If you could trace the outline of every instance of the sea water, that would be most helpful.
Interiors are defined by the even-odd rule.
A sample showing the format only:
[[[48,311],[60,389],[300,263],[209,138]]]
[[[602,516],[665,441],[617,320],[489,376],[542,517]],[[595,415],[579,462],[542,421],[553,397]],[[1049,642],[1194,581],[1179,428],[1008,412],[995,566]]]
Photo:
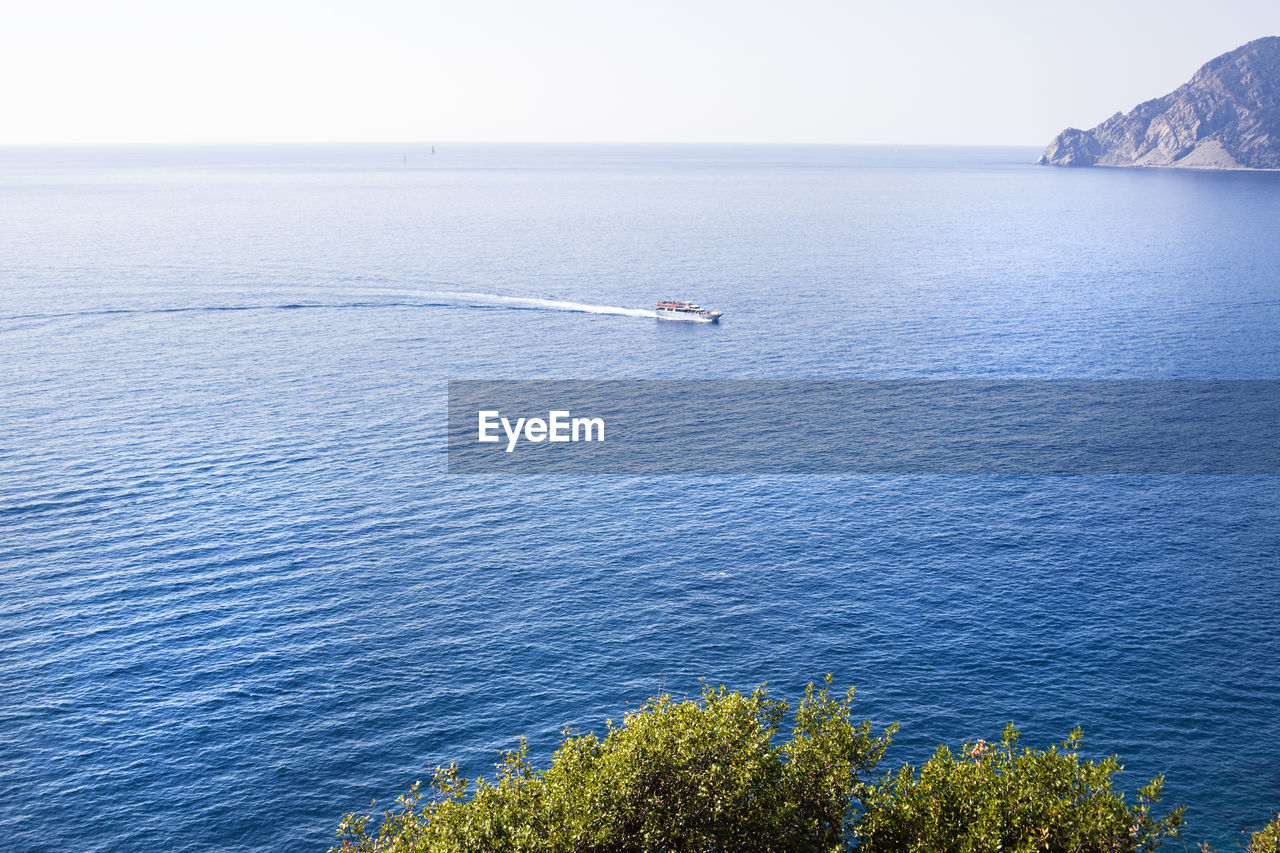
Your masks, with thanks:
[[[1033,149],[669,146],[436,146],[337,147],[0,149],[0,826],[11,849],[182,851],[324,850],[342,812],[383,806],[440,762],[480,774],[523,733],[544,762],[564,725],[595,730],[650,694],[697,692],[700,679],[792,697],[824,673],[858,687],[857,713],[902,725],[887,762],[923,761],[938,743],[993,737],[1011,720],[1041,747],[1083,725],[1089,756],[1122,755],[1127,788],[1164,772],[1169,801],[1189,806],[1188,838],[1229,846],[1280,804],[1280,481],[1268,476],[831,476],[457,477],[445,473],[447,379],[1280,378],[1280,174],[1035,168]],[[653,301],[688,298],[726,313],[719,326],[654,322]]]

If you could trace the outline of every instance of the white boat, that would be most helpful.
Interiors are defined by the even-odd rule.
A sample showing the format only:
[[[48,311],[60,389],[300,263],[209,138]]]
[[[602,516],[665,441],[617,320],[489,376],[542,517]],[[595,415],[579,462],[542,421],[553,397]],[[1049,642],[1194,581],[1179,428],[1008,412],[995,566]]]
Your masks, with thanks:
[[[723,312],[711,311],[691,302],[667,300],[656,302],[655,307],[656,319],[667,320],[674,320],[715,323],[721,318]]]

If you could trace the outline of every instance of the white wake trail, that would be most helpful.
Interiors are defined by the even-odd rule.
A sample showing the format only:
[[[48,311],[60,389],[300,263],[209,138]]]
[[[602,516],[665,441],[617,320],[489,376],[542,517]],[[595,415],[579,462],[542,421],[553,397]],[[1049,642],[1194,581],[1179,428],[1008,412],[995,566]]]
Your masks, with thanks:
[[[410,296],[434,300],[478,304],[489,306],[522,308],[610,315],[654,319],[656,315],[653,310],[615,306],[599,305],[569,301],[452,290],[419,290],[407,289],[386,289],[379,292],[387,295]]]

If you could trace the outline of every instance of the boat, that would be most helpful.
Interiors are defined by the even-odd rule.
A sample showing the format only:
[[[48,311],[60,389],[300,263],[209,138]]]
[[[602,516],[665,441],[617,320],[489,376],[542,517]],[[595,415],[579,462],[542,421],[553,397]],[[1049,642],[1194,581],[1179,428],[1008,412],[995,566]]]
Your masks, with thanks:
[[[715,323],[719,321],[723,312],[713,311],[702,307],[692,302],[682,301],[666,300],[655,303],[655,311],[657,319]]]

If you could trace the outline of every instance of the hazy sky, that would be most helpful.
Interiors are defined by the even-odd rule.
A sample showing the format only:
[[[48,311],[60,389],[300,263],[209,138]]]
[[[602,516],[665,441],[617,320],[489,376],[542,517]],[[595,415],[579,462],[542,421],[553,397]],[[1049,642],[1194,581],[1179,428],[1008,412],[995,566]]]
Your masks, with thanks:
[[[297,141],[693,141],[1008,144],[1044,144],[1065,125],[1087,126],[1182,84],[1204,60],[1257,37],[1280,34],[1278,0],[1046,3],[1004,0],[968,3],[711,0],[555,0],[551,3],[492,0],[327,2],[323,0],[224,0],[194,3],[180,0],[19,0],[7,4],[0,36],[0,142]]]

